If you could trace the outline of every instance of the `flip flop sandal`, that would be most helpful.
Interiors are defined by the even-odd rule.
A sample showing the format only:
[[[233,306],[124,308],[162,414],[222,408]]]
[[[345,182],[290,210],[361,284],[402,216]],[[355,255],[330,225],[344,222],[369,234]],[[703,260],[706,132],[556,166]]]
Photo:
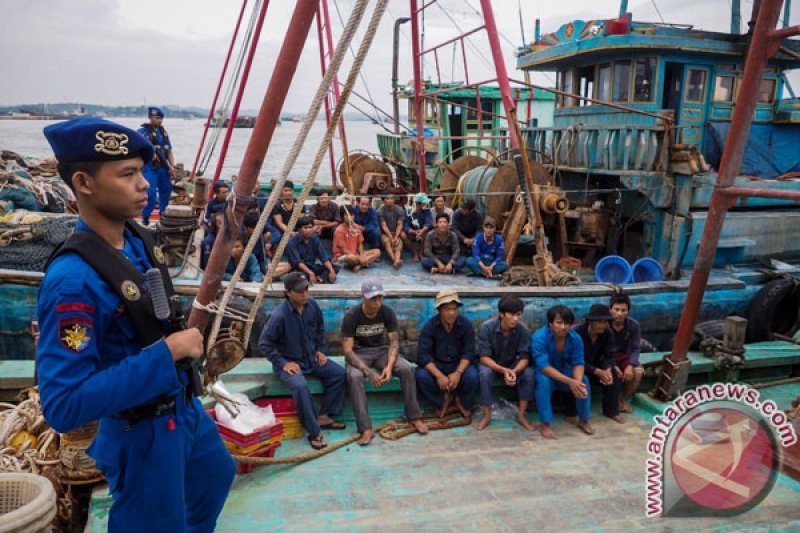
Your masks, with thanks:
[[[321,429],[334,430],[341,430],[346,429],[346,424],[342,422],[339,422],[335,421],[327,424],[321,424],[320,427]]]
[[[320,434],[315,438],[308,435],[307,439],[311,447],[316,450],[320,450],[324,449],[328,445],[323,436]]]

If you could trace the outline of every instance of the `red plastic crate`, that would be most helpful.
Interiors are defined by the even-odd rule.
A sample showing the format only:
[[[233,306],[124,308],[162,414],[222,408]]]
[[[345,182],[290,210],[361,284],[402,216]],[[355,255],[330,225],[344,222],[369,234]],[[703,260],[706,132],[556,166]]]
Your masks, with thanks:
[[[294,399],[290,397],[288,398],[262,398],[254,401],[254,403],[260,407],[264,407],[271,405],[276,417],[287,416],[297,416]]]
[[[273,444],[247,455],[250,457],[273,457],[277,449],[281,446],[280,442]],[[260,465],[252,464],[245,464],[237,462],[236,474],[244,474],[249,473]]]
[[[217,422],[214,409],[207,409],[208,414],[215,421],[218,430],[223,440],[231,443],[237,448],[244,449],[249,448],[261,442],[267,441],[275,437],[279,437],[283,435],[283,424],[279,421],[272,425],[267,425],[257,428],[252,432],[247,434],[243,434],[224,426]]]

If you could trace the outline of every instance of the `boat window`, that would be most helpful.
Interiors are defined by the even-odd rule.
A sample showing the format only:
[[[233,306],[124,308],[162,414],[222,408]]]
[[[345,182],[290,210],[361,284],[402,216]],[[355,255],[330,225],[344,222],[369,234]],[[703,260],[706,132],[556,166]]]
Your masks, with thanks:
[[[431,124],[437,127],[439,123],[438,116],[438,103],[434,101],[426,100],[425,103],[425,121],[427,124]]]
[[[765,79],[767,78],[761,80],[758,95],[758,103],[766,103],[768,104],[774,101],[775,92],[776,80],[772,79]]]
[[[705,98],[707,70],[701,69],[696,69],[690,68],[688,71],[688,79],[686,85],[686,89],[684,97],[687,102],[703,103]]]
[[[562,72],[562,77],[561,90],[567,93],[573,94],[575,92],[574,79],[574,74],[575,74],[573,69],[569,69]],[[575,106],[575,99],[572,97],[564,96],[562,100],[564,107],[571,107]]]
[[[613,101],[618,102],[626,102],[629,98],[631,61],[619,61],[614,63]]]
[[[719,64],[716,68],[717,71],[735,72],[735,71],[739,70],[736,64]]]
[[[637,59],[635,63],[634,92],[634,100],[641,102],[650,102],[654,100],[655,93],[654,89],[654,79],[656,70],[657,62],[656,58],[645,58],[641,59]]]
[[[581,96],[588,98],[593,98],[595,68],[593,65],[588,67],[584,67],[578,70],[578,91]],[[583,100],[579,100],[577,104],[579,106],[588,106],[592,105],[592,101]]]
[[[736,78],[733,76],[717,76],[715,86],[713,98],[715,102],[732,102],[735,98],[735,82]]]
[[[611,65],[607,63],[599,65],[597,81],[597,100],[605,101],[609,101],[611,96]]]

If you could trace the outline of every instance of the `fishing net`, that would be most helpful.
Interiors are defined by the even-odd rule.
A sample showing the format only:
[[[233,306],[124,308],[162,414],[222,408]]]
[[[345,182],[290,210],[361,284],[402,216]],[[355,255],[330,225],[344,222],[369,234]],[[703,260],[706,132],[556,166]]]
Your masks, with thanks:
[[[46,261],[58,245],[65,241],[74,229],[77,220],[77,216],[66,216],[46,217],[40,221],[30,224],[0,224],[0,269],[43,272]]]

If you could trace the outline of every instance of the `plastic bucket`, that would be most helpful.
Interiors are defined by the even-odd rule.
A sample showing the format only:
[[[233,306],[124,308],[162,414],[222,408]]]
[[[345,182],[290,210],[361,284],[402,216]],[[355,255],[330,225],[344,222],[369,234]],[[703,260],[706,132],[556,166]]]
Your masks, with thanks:
[[[595,267],[595,277],[598,282],[621,284],[630,283],[632,271],[631,266],[625,258],[615,255],[609,255],[599,260]]]
[[[645,257],[637,260],[632,266],[632,276],[633,282],[648,282],[663,281],[664,274],[661,264],[655,259],[649,257]]]

